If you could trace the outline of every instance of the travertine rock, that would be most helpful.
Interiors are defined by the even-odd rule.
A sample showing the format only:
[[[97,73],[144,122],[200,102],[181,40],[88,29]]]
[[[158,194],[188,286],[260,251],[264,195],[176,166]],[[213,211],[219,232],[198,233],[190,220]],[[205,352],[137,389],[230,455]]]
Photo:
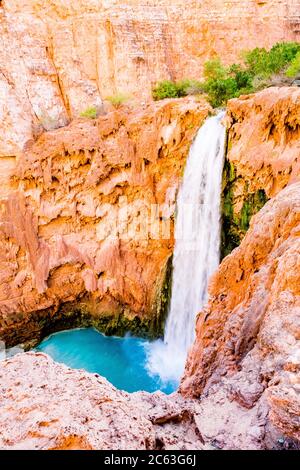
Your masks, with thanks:
[[[28,142],[15,167],[7,168],[7,177],[14,175],[0,189],[1,200],[0,265],[0,337],[10,345],[36,338],[50,330],[76,324],[74,317],[82,324],[89,318],[101,329],[120,333],[130,330],[140,332],[159,331],[168,298],[168,285],[164,285],[168,272],[168,263],[173,249],[173,217],[175,196],[191,142],[210,109],[207,103],[191,99],[171,100],[153,104],[143,109],[128,109],[112,112],[95,120],[80,119],[61,129],[45,133],[35,141]]]
[[[197,323],[197,338],[188,359],[184,378],[181,385],[181,393],[167,397],[162,394],[135,393],[130,395],[116,390],[103,379],[81,371],[73,371],[64,366],[56,364],[43,354],[24,353],[0,363],[0,447],[6,449],[22,448],[63,449],[214,449],[250,449],[299,448],[299,381],[300,360],[299,356],[300,268],[300,181],[289,185],[268,202],[252,220],[250,230],[239,247],[223,261],[211,284],[209,304],[199,316]],[[25,195],[19,200],[6,197],[11,215],[17,206],[23,215],[14,234],[28,251],[28,258],[38,271],[41,290],[44,271],[35,263],[36,253],[45,246],[34,245],[34,230],[22,232],[22,224],[29,220],[27,203],[34,204],[37,188],[41,190],[42,199],[52,197],[50,189],[56,178],[63,178],[64,186],[72,188],[67,166],[62,173],[61,159],[71,160],[74,175],[80,176],[82,160],[78,162],[74,146],[78,135],[90,152],[94,137],[100,130],[105,146],[110,135],[112,122],[117,128],[112,139],[118,137],[120,113],[101,118],[98,122],[82,121],[76,122],[65,130],[46,134],[28,148],[18,166],[19,181],[15,182]],[[207,110],[190,100],[172,101],[154,106],[145,111],[144,119],[151,124],[154,115],[163,112],[154,122],[164,122],[165,108],[179,116],[185,129],[189,128],[185,111],[195,106],[193,116],[200,120]],[[56,287],[58,300],[77,286],[64,276],[70,268],[68,263],[52,280],[43,298],[49,298]],[[28,332],[32,335],[30,316],[9,314],[4,319],[14,321],[8,334]],[[73,267],[75,280],[78,274],[83,274],[87,288],[93,289],[93,271],[81,264]],[[175,127],[170,116],[160,135],[173,141],[172,137]],[[131,121],[130,114],[126,116],[126,130],[137,139],[138,134]],[[66,245],[62,251],[66,257],[79,255]],[[16,279],[17,284],[27,283],[25,273],[19,273]],[[32,285],[22,298],[23,302],[31,300]],[[96,165],[92,175],[98,180],[101,169]],[[64,149],[69,155],[57,151],[64,142],[70,142]],[[157,169],[157,163],[148,163],[148,171]],[[9,237],[7,248],[13,251],[14,244]],[[43,213],[47,220],[53,216],[52,211]],[[48,252],[51,260],[56,251],[51,247]],[[6,223],[5,230],[12,230],[12,226]],[[83,185],[89,184],[86,173]],[[87,125],[88,133],[81,132]],[[11,421],[19,424],[12,428]],[[45,311],[41,311],[41,318],[45,317]],[[39,204],[41,208],[50,206]]]
[[[100,110],[104,99],[117,93],[125,93],[139,100],[150,98],[152,86],[160,79],[200,78],[205,60],[217,54],[227,63],[239,58],[241,51],[258,46],[271,47],[276,41],[300,39],[300,0],[268,0],[263,2],[255,0],[239,0],[232,2],[217,0],[192,1],[188,3],[183,0],[56,0],[3,0],[0,4],[0,36],[1,40],[0,61],[0,119],[5,132],[0,134],[0,155],[18,155],[26,141],[39,134],[43,129],[48,130],[65,125],[69,118],[77,116],[91,105]]]
[[[184,378],[181,385],[181,391],[184,395],[196,397],[210,392],[210,388],[216,383],[220,389],[224,383],[232,400],[237,401],[242,407],[251,409],[261,397],[267,401],[269,409],[269,419],[288,436],[299,442],[299,414],[300,358],[299,354],[300,286],[300,182],[287,186],[274,198],[252,219],[250,228],[241,245],[223,260],[210,285],[210,299],[206,308],[199,314],[196,327],[197,336],[193,347],[188,358]]]
[[[97,375],[70,369],[54,362],[44,354],[27,353],[18,355],[4,362],[0,362],[0,387],[1,391],[0,402],[0,449],[65,449],[69,450],[82,449],[86,450],[97,449],[117,450],[154,449],[157,445],[155,420],[170,421],[165,415],[176,415],[180,409],[176,403],[168,402],[163,394],[152,395],[144,392],[131,395],[116,389],[105,379]],[[197,446],[197,435],[191,428],[187,434],[187,423],[183,423],[178,437],[173,436],[173,444],[178,446],[191,445],[190,440]]]
[[[233,187],[233,194],[235,198],[235,205],[239,205],[238,196],[238,181],[242,184],[247,185],[248,191],[253,193],[260,189],[264,189],[268,198],[273,197],[288,184],[299,181],[300,177],[300,87],[272,87],[258,93],[230,100],[227,107],[227,124],[229,128],[229,147],[227,157],[228,161],[234,165],[236,184],[236,195]]]
[[[272,87],[255,94],[245,96],[228,101],[227,116],[226,120],[228,128],[228,148],[223,177],[223,218],[222,251],[223,256],[227,254],[240,243],[248,228],[252,215],[259,211],[267,200],[275,195],[288,184],[299,181],[300,173],[300,89],[296,87]]]
[[[63,449],[70,450],[81,449],[88,450],[95,449],[124,450],[143,449],[169,450],[210,449],[218,448],[229,449],[262,449],[266,447],[264,440],[267,409],[264,403],[256,404],[250,411],[242,407],[236,402],[229,400],[220,388],[202,401],[185,399],[176,393],[169,396],[159,393],[151,394],[144,392],[129,394],[116,389],[103,378],[83,371],[70,369],[65,366],[54,362],[45,354],[23,353],[0,363],[0,449]],[[270,439],[269,447],[273,448],[276,443]]]

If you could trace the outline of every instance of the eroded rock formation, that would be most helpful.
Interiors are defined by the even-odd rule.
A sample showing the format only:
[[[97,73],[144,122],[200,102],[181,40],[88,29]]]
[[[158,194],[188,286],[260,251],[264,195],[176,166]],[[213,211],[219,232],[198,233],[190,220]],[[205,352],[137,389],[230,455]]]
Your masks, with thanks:
[[[162,393],[150,394],[143,392],[129,394],[116,389],[105,379],[96,375],[70,369],[54,362],[44,354],[27,353],[16,356],[12,359],[0,364],[0,381],[1,385],[0,410],[0,449],[82,449],[86,450],[97,449],[117,450],[154,449],[165,445],[169,448],[200,448],[202,437],[197,435],[197,429],[187,402],[185,406],[182,399],[169,400]],[[178,428],[174,425],[174,431],[171,435],[172,422],[180,422]],[[14,390],[13,396],[10,392],[12,385]],[[47,402],[50,406],[44,406]]]
[[[103,331],[121,333],[128,330],[144,333],[159,332],[168,298],[168,266],[173,246],[173,214],[176,193],[191,141],[211,108],[205,102],[192,99],[166,101],[150,105],[144,109],[114,111],[95,120],[80,119],[61,129],[45,133],[35,141],[28,142],[15,167],[6,168],[7,159],[0,159],[0,164],[6,173],[5,185],[0,189],[1,199],[0,267],[1,271],[0,294],[0,337],[10,345],[40,337],[51,330],[67,326],[92,322]]]
[[[149,98],[154,84],[159,80],[165,79],[200,78],[204,62],[216,54],[229,63],[239,58],[241,50],[261,46],[271,47],[276,41],[300,39],[300,0],[242,0],[227,2],[220,0],[190,1],[187,6],[186,0],[69,0],[1,0],[0,8],[0,118],[4,131],[0,136],[0,155],[15,155],[20,153],[25,142],[43,131],[63,126],[90,106],[95,106],[100,112],[103,100],[117,93],[125,93],[140,100]]]
[[[210,393],[215,384],[218,389],[224,387],[232,401],[236,401],[244,408],[252,409],[258,401],[266,400],[268,409],[268,420],[296,441],[300,441],[300,403],[299,398],[300,376],[299,336],[300,290],[300,182],[289,185],[265,205],[263,209],[252,219],[250,228],[240,246],[224,259],[211,282],[209,304],[198,316],[196,328],[197,337],[188,359],[184,378],[181,385],[181,391],[185,396],[199,397]]]
[[[251,216],[257,212],[265,203],[269,199],[275,196],[288,184],[299,181],[300,177],[300,89],[296,87],[273,87],[254,94],[229,101],[227,112],[228,140],[228,150],[225,164],[223,182],[223,234],[222,247],[223,255],[227,254],[238,245],[248,229]]]
[[[0,448],[112,449],[250,449],[299,448],[300,409],[299,398],[300,376],[299,340],[300,284],[300,189],[298,161],[299,157],[299,93],[296,88],[267,90],[259,94],[229,103],[229,162],[234,165],[236,174],[243,175],[252,191],[263,188],[270,200],[250,222],[250,228],[240,246],[224,259],[211,282],[209,303],[197,318],[197,337],[188,359],[179,393],[171,395],[139,393],[129,394],[118,391],[103,378],[56,364],[43,354],[23,353],[0,363]],[[172,250],[172,242],[146,245],[118,242],[118,248],[105,250],[103,259],[101,243],[97,241],[97,226],[107,215],[98,213],[97,201],[116,204],[122,193],[132,202],[142,193],[146,201],[165,202],[170,187],[177,186],[187,149],[196,129],[209,111],[207,106],[191,100],[174,100],[149,107],[136,118],[128,111],[112,113],[95,121],[78,120],[65,129],[44,134],[37,142],[29,143],[13,172],[15,179],[3,185],[2,220],[4,230],[2,272],[10,275],[3,282],[2,295],[6,295],[2,317],[2,333],[13,342],[21,336],[42,334],[44,323],[55,321],[55,311],[64,317],[68,310],[58,309],[60,300],[89,308],[92,313],[103,307],[101,299],[114,310],[116,300],[142,312],[148,302],[139,297],[145,284],[153,293],[154,279],[160,279],[161,260],[167,260]],[[97,278],[97,259],[109,261],[107,270]],[[41,306],[39,315],[28,314],[30,303]],[[102,284],[108,276],[111,280],[103,298]],[[127,253],[132,246],[140,256],[133,259]],[[141,272],[148,276],[141,287]],[[15,420],[21,433],[10,425]],[[134,268],[127,272],[127,262]]]
[[[280,447],[276,441],[282,435],[268,429],[268,441],[265,440],[268,408],[262,401],[250,410],[243,407],[235,401],[227,398],[225,389],[219,388],[201,401],[185,399],[176,393],[168,397],[160,392],[153,394],[142,392],[129,394],[116,389],[103,378],[83,371],[69,369],[65,366],[54,362],[44,354],[24,353],[0,363],[0,448],[8,450],[17,449],[61,449],[72,450],[111,449],[115,450],[154,449],[184,450],[195,449],[263,449],[267,447]],[[290,442],[285,439],[285,446],[291,446]]]

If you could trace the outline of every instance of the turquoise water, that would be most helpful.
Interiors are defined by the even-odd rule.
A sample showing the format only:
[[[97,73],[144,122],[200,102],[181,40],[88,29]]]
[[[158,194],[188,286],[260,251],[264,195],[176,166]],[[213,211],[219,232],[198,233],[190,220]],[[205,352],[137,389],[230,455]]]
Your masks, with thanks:
[[[160,390],[168,394],[173,392],[177,387],[179,383],[171,382],[163,383],[158,376],[154,376],[150,374],[147,368],[147,353],[149,341],[134,337],[128,336],[123,338],[115,337],[107,337],[92,328],[86,328],[84,329],[77,329],[59,332],[52,335],[42,341],[36,349],[49,355],[57,362],[63,363],[72,368],[79,369],[84,369],[89,372],[96,373],[103,376],[119,389],[129,392],[133,392],[143,390],[150,392]]]

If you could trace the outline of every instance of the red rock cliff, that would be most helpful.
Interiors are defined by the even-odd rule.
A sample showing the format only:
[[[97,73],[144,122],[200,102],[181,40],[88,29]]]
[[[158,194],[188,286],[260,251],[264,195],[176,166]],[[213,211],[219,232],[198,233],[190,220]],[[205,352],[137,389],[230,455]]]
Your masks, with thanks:
[[[87,449],[123,448],[154,449],[250,449],[299,448],[299,393],[300,229],[300,183],[297,179],[299,109],[297,89],[272,89],[229,104],[231,147],[229,156],[246,182],[254,175],[259,189],[263,184],[271,199],[252,220],[249,231],[239,247],[223,261],[210,286],[210,302],[197,319],[197,337],[188,359],[180,394],[170,396],[141,393],[130,395],[117,391],[102,378],[56,364],[43,354],[21,354],[0,364],[1,387],[0,448]],[[44,134],[36,143],[29,143],[18,164],[17,178],[2,187],[2,272],[2,333],[11,341],[41,333],[48,301],[51,322],[61,300],[79,302],[83,295],[91,312],[105,299],[110,303],[120,299],[133,309],[142,307],[144,287],[149,294],[160,271],[162,260],[166,260],[172,250],[169,243],[118,243],[116,250],[102,251],[101,243],[95,243],[96,225],[104,218],[110,219],[110,214],[97,213],[97,201],[114,202],[124,193],[133,203],[142,193],[146,206],[153,198],[164,201],[170,185],[177,184],[189,142],[208,111],[208,106],[189,100],[160,103],[145,109],[137,119],[129,112],[113,113],[96,121],[77,121],[65,129]],[[102,271],[97,271],[97,260],[107,263],[102,285]],[[21,413],[21,432],[10,423],[19,419]],[[105,296],[101,298],[106,279],[110,280]],[[132,247],[138,255],[134,259],[129,255]],[[32,218],[32,209],[36,210],[37,217]],[[30,304],[35,310],[30,314]]]
[[[187,1],[181,0],[73,0],[66,2],[62,0],[2,0],[0,7],[0,37],[2,46],[0,52],[0,119],[5,130],[0,136],[0,155],[16,155],[21,151],[25,142],[44,130],[49,130],[66,124],[70,118],[77,116],[89,106],[101,107],[102,100],[113,94],[122,92],[137,98],[149,99],[152,85],[162,79],[200,78],[205,60],[218,53],[226,63],[238,59],[242,50],[260,46],[271,47],[276,41],[300,39],[300,0],[238,0],[226,2],[220,0]]]
[[[270,200],[258,214],[251,219],[250,227],[240,246],[224,259],[211,281],[209,303],[198,316],[196,327],[197,337],[189,355],[181,388],[184,395],[204,398],[213,394],[216,389],[226,391],[226,400],[238,402],[242,408],[253,409],[263,402],[267,403],[267,420],[287,435],[298,441],[300,408],[299,397],[299,360],[300,238],[300,172],[299,161],[300,155],[299,138],[300,94],[297,88],[273,88],[228,103],[229,149],[227,158],[234,170],[231,185],[233,210],[232,217],[236,217],[249,194],[262,189]]]
[[[271,199],[251,221],[250,228],[240,246],[224,259],[211,281],[209,303],[198,316],[196,327],[197,337],[189,355],[181,388],[183,395],[204,398],[216,389],[226,390],[227,399],[238,402],[244,409],[252,409],[263,401],[267,403],[267,420],[296,441],[300,440],[299,427],[300,405],[299,399],[300,371],[299,341],[300,283],[300,228],[299,137],[300,95],[298,89],[279,89],[275,88],[240,100],[233,100],[229,105],[231,147],[228,156],[229,160],[234,163],[238,177],[236,181],[236,205],[244,193],[238,190],[238,182],[251,191],[255,188],[263,188]]]
[[[228,146],[223,177],[223,222],[222,245],[223,256],[227,254],[238,245],[248,229],[251,216],[259,210],[267,200],[273,197],[288,184],[298,181],[300,177],[300,165],[299,161],[300,147],[300,89],[296,87],[272,87],[257,93],[229,101],[227,109],[228,141]]]
[[[295,183],[283,190],[254,217],[249,231],[240,246],[224,259],[210,286],[210,302],[197,319],[197,337],[188,359],[181,390],[184,395],[196,397],[209,395],[214,388],[226,390],[227,399],[238,402],[243,408],[250,409],[256,406],[257,402],[263,400],[268,404],[268,419],[285,434],[298,441],[300,440],[299,427],[300,405],[299,397],[300,375],[299,339],[300,285],[300,183]]]
[[[7,168],[7,161],[0,159],[0,164],[7,178],[1,190],[0,237],[1,254],[0,261],[1,278],[0,287],[0,337],[11,344],[28,339],[37,338],[49,328],[53,329],[56,321],[68,322],[68,316],[92,319],[100,328],[119,333],[131,329],[142,332],[159,330],[164,308],[168,299],[168,288],[164,286],[173,245],[173,213],[176,193],[191,141],[211,108],[205,102],[187,99],[160,102],[142,109],[115,111],[95,120],[79,119],[65,128],[43,134],[36,142],[28,142],[15,167]]]

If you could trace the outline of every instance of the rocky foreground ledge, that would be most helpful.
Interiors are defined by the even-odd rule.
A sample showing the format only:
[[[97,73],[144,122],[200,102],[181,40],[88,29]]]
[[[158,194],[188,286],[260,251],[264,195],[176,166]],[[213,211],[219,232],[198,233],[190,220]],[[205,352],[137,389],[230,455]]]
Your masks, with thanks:
[[[210,288],[211,300],[206,310],[199,316],[197,324],[197,338],[188,360],[181,391],[170,396],[141,392],[130,394],[117,390],[103,378],[83,371],[72,370],[54,362],[45,354],[23,353],[0,363],[0,448],[12,449],[253,449],[300,448],[300,405],[299,394],[300,380],[299,335],[300,301],[300,182],[286,188],[267,204],[253,220],[250,230],[239,248],[224,260],[214,278]]]
[[[0,370],[0,449],[64,449],[68,450],[83,449],[123,449],[127,450],[144,449],[212,449],[216,448],[233,449],[261,449],[267,446],[263,440],[267,409],[264,405],[248,410],[226,397],[225,389],[214,390],[210,396],[202,401],[185,399],[176,393],[168,397],[160,392],[153,394],[142,392],[130,394],[117,390],[105,378],[79,370],[73,370],[63,365],[56,363],[45,354],[28,352],[21,354],[1,363]]]

